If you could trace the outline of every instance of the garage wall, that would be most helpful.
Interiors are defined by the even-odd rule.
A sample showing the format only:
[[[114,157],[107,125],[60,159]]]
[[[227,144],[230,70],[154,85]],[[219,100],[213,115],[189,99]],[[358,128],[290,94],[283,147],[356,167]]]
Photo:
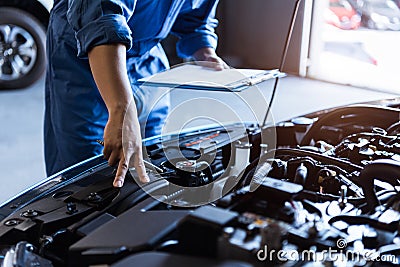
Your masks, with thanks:
[[[283,48],[294,6],[295,6],[295,0],[220,0],[220,3],[217,16],[220,21],[218,32],[220,38],[218,52],[233,66],[238,67],[267,69],[278,68],[283,50]],[[299,70],[300,48],[304,14],[304,0],[303,0],[299,9],[293,36],[284,70],[283,71],[290,73],[298,74]]]

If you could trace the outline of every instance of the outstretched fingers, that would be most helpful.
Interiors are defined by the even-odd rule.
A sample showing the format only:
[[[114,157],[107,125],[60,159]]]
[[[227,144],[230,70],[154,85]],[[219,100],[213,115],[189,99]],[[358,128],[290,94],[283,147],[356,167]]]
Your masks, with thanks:
[[[138,150],[137,148],[135,153],[128,153],[127,157],[123,155],[118,164],[118,166],[115,178],[113,184],[114,187],[122,187],[124,183],[126,175],[129,169],[129,163],[131,159],[133,162],[133,166],[135,169],[138,175],[140,182],[145,183],[149,182],[150,180],[146,172],[146,169],[143,160],[143,159],[140,147]]]

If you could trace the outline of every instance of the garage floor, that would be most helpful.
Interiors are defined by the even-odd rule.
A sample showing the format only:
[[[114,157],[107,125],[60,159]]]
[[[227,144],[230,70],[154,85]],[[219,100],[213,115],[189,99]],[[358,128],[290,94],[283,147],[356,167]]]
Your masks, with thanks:
[[[7,91],[0,91],[0,121],[2,125],[0,129],[0,152],[2,156],[0,162],[0,178],[2,182],[0,189],[0,203],[44,178],[45,176],[43,156],[43,143],[42,136],[44,104],[44,80],[42,79],[33,86],[23,90]],[[272,111],[275,121],[279,121],[320,109],[358,102],[394,97],[396,95],[387,93],[327,83],[295,77],[287,77],[281,80]],[[191,91],[175,90],[171,95],[173,107],[179,106],[184,107],[180,104],[195,97],[203,97],[209,94]],[[266,100],[261,101],[257,94],[245,93],[247,101],[256,106],[255,110],[259,119],[264,111]],[[259,86],[259,90],[269,99],[272,87],[270,81]],[[220,100],[225,103],[230,101],[226,93],[219,93],[212,97],[215,100]],[[245,113],[249,111],[242,111],[240,105],[232,108],[237,114]],[[217,107],[213,106],[211,111],[215,114],[223,115]],[[186,108],[190,117],[193,111],[189,104]],[[245,115],[242,119],[249,119]],[[226,106],[221,104],[221,108]]]

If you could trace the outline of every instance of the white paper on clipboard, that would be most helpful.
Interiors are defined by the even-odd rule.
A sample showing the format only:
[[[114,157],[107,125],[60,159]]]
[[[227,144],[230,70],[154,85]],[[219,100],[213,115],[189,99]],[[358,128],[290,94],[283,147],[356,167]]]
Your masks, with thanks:
[[[219,71],[209,68],[194,64],[184,64],[165,71],[139,80],[138,82],[140,85],[161,87],[180,88],[199,90],[222,91],[229,91],[238,92],[257,84],[263,81],[279,77],[283,77],[286,75],[276,70],[237,69],[228,69]]]

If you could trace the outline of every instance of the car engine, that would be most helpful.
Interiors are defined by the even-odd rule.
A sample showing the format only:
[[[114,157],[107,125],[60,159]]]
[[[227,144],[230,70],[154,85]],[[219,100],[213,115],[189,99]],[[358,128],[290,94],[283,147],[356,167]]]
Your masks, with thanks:
[[[157,167],[147,169],[152,182],[145,184],[136,183],[134,169],[128,175],[124,187],[117,189],[111,185],[115,171],[101,156],[90,159],[51,177],[3,204],[0,209],[0,261],[2,266],[212,266],[385,266],[398,265],[400,260],[400,179],[400,98],[374,103],[342,107],[317,112],[276,124],[261,127],[255,123],[205,127],[181,133],[144,140],[147,160]]]

